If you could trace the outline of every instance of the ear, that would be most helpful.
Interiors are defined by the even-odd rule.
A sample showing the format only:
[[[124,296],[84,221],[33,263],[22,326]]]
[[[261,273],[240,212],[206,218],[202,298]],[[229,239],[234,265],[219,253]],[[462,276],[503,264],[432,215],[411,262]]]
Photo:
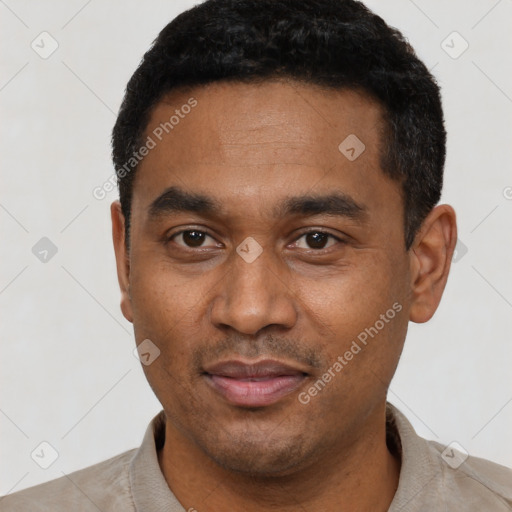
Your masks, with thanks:
[[[133,315],[129,288],[130,268],[130,262],[129,255],[126,249],[125,238],[125,219],[121,209],[121,203],[116,200],[111,205],[112,233],[116,260],[118,280],[121,292],[121,310],[124,316],[128,321],[133,322]]]
[[[454,209],[448,205],[439,205],[432,210],[424,221],[410,250],[411,288],[411,305],[409,313],[410,320],[417,323],[427,322],[434,314],[439,304],[446,284],[457,239],[456,215]]]

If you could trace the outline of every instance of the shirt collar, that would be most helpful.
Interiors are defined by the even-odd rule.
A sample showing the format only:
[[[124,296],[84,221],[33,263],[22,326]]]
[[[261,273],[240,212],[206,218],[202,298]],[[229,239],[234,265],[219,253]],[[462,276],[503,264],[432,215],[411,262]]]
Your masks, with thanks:
[[[135,507],[138,512],[183,512],[183,508],[170,489],[160,468],[158,460],[157,451],[162,446],[165,435],[165,415],[163,410],[153,418],[147,429],[140,447],[131,461],[129,475],[132,495]]]
[[[410,511],[416,510],[413,505],[418,502],[417,498],[427,490],[431,496],[439,496],[434,489],[439,483],[439,477],[440,469],[436,466],[440,463],[433,458],[428,442],[416,434],[415,430],[405,416],[392,404],[387,403],[386,411],[387,419],[387,432],[388,438],[394,435],[399,440],[400,446],[401,465],[398,488],[387,512]]]

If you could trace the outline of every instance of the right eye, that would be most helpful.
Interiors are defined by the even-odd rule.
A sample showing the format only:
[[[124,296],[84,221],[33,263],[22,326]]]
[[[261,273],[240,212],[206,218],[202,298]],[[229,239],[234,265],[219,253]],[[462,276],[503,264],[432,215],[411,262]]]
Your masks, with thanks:
[[[204,248],[204,242],[210,239],[214,241],[214,246],[218,248],[218,242],[215,241],[215,239],[203,231],[195,229],[191,229],[187,230],[183,230],[173,234],[167,238],[168,242],[172,241],[178,245],[191,249],[196,248]]]

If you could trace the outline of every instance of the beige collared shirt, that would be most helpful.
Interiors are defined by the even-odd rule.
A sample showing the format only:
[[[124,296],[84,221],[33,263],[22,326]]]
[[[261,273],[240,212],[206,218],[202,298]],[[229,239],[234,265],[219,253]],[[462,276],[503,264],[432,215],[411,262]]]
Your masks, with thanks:
[[[160,469],[156,451],[162,446],[165,433],[165,417],[162,410],[151,422],[147,429],[141,446],[97,464],[62,477],[0,498],[0,512],[185,512],[185,508],[179,503],[168,486]],[[388,403],[388,439],[396,444],[402,458],[402,464],[398,488],[388,512],[453,512],[457,511],[480,512],[512,511],[512,470],[486,460],[469,456],[459,465],[465,455],[432,441],[427,441],[417,435],[405,416],[392,405]],[[194,508],[201,512],[200,504],[196,504]]]

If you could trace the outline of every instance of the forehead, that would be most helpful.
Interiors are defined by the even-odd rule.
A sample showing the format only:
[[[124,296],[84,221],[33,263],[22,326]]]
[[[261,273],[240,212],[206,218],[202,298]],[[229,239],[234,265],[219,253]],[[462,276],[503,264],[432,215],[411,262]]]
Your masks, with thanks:
[[[380,150],[383,121],[381,107],[368,96],[356,90],[333,90],[296,82],[276,80],[255,84],[220,82],[170,93],[153,109],[143,138],[155,144],[138,166],[134,185],[133,206],[146,206],[166,188],[176,185],[185,190],[208,190],[221,200],[241,205],[247,199],[259,195],[267,202],[281,193],[286,196],[339,189],[362,199],[381,185],[390,185],[380,169]]]

